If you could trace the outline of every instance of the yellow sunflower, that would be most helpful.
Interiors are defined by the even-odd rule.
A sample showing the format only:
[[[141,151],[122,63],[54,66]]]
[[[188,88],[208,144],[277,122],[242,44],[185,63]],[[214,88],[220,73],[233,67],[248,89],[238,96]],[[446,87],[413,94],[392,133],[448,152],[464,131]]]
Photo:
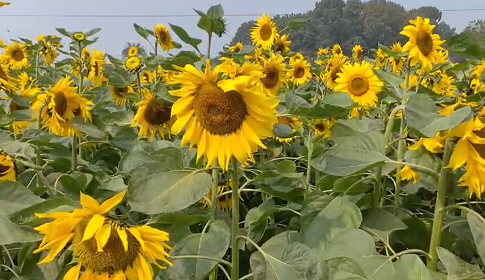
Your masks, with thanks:
[[[134,73],[139,72],[143,65],[143,61],[141,57],[137,56],[133,56],[128,58],[127,59],[125,62],[125,67],[127,71]]]
[[[4,48],[5,52],[5,53],[2,57],[2,61],[8,65],[13,70],[20,70],[28,66],[29,64],[27,49],[26,45],[17,43],[18,42],[13,42],[9,45],[8,45]]]
[[[286,125],[290,127],[293,133],[295,133],[303,129],[303,122],[301,122],[301,120],[296,117],[289,117],[279,116],[281,117],[277,117],[279,125],[280,124]],[[298,137],[298,136],[289,137],[285,138],[286,137],[280,138],[282,137],[275,136],[275,139],[280,143],[290,143]]]
[[[430,71],[434,63],[435,65],[440,55],[439,51],[443,49],[442,45],[445,41],[442,40],[438,34],[433,34],[433,30],[435,29],[435,25],[430,24],[430,19],[426,18],[418,17],[409,21],[410,25],[405,26],[403,30],[399,33],[410,38],[408,41],[403,47],[404,52],[410,51],[409,56],[411,60],[411,66],[418,64],[420,62],[424,71]]]
[[[343,52],[342,47],[338,44],[334,44],[332,48],[332,54],[334,55],[338,55],[343,54]]]
[[[10,156],[3,152],[1,152],[0,155],[0,182],[3,181],[16,181],[16,176],[15,165],[13,160]]]
[[[172,128],[173,134],[178,134],[185,128],[185,133],[182,139],[182,146],[190,142],[190,147],[197,146],[197,161],[204,155],[207,160],[207,168],[215,165],[217,160],[223,170],[228,170],[230,161],[233,156],[241,163],[246,162],[248,158],[254,158],[253,154],[259,147],[266,148],[261,139],[273,137],[273,125],[277,123],[276,112],[278,102],[277,98],[267,96],[257,87],[251,86],[251,78],[246,76],[240,76],[233,79],[225,80],[219,80],[220,67],[211,68],[210,59],[206,65],[205,72],[200,71],[191,65],[187,65],[183,68],[175,67],[183,72],[168,83],[172,85],[181,84],[181,89],[169,91],[171,95],[180,97],[173,105],[171,114],[177,117]]]
[[[384,83],[374,74],[373,67],[370,63],[364,61],[360,63],[349,64],[342,66],[342,72],[338,74],[336,81],[335,91],[345,92],[350,95],[351,98],[360,105],[366,107],[375,107],[378,100],[377,96],[382,90]]]
[[[230,78],[234,78],[240,76],[250,76],[257,84],[257,80],[264,77],[263,70],[263,66],[255,63],[245,62],[241,65],[236,62],[230,58],[223,57],[221,59],[222,63],[220,65],[220,70],[223,76],[226,76]]]
[[[294,85],[299,86],[307,84],[311,79],[312,77],[311,66],[305,59],[301,59],[301,60],[292,61],[290,62],[291,68],[288,73],[288,78]]]
[[[154,82],[155,82],[156,73],[153,71],[144,71],[141,75],[141,83],[144,84],[150,84]]]
[[[414,144],[408,147],[409,150],[414,150],[412,151],[418,150],[422,147],[423,147],[428,151],[432,153],[442,153],[446,136],[439,132],[432,138],[421,138]]]
[[[135,126],[140,128],[139,135],[141,137],[145,137],[152,139],[159,135],[163,140],[168,135],[170,138],[170,127],[173,122],[171,115],[171,107],[162,100],[157,97],[147,89],[142,89],[143,93],[144,99],[137,104],[138,108],[137,112],[133,119],[134,125]]]
[[[97,280],[111,279],[115,280],[128,279],[155,279],[152,264],[162,269],[166,268],[159,263],[172,265],[168,259],[170,254],[166,251],[171,249],[167,244],[169,237],[168,233],[145,225],[141,226],[128,226],[109,216],[109,215],[124,198],[126,190],[109,199],[100,205],[97,200],[81,192],[81,203],[83,207],[70,212],[36,213],[37,218],[52,219],[34,229],[45,236],[34,254],[45,251],[50,251],[47,255],[39,264],[51,263],[65,248],[70,241],[74,257],[73,261],[75,265],[68,270],[63,279],[68,280],[82,280],[86,279]]]
[[[321,79],[325,82],[328,88],[333,89],[334,89],[338,75],[341,71],[344,64],[347,63],[347,58],[344,54],[341,54],[337,55],[333,55],[329,60],[326,66],[325,72],[324,70],[321,75]]]
[[[128,86],[124,88],[119,88],[111,85],[110,88],[111,93],[114,101],[117,106],[124,106],[128,103],[129,99],[128,100],[127,95],[131,95],[135,94],[135,90],[130,86]]]
[[[388,54],[384,52],[381,48],[378,48],[378,49],[375,55],[375,61],[374,59],[375,65],[378,69],[384,69],[386,66],[388,62]]]
[[[232,190],[232,184],[227,184],[223,185],[219,185],[217,188],[217,197],[218,195],[217,204],[217,210],[225,212],[230,212],[232,209],[232,196],[230,191]],[[211,204],[208,202],[212,202],[212,190],[209,190],[209,192],[206,196],[202,201],[203,205],[208,208]],[[223,193],[227,193],[223,195],[222,196]]]
[[[406,59],[405,57],[389,57],[388,60],[392,67],[394,73],[398,74],[402,72]],[[396,53],[401,53],[403,52],[403,48],[401,44],[402,43],[397,42],[392,45],[391,50]]]
[[[33,120],[36,120],[40,110],[42,109],[41,115],[43,127],[47,128],[49,132],[58,136],[69,137],[80,134],[70,123],[76,116],[80,116],[85,122],[91,122],[91,112],[93,103],[77,93],[77,87],[72,86],[73,80],[69,77],[65,77],[59,81],[45,93],[37,95],[37,100],[32,104]]]
[[[174,44],[173,43],[172,37],[170,33],[168,28],[161,24],[157,24],[154,28],[154,32],[157,39],[158,44],[161,46],[164,51],[169,51],[175,48]]]
[[[287,34],[281,35],[277,34],[275,38],[274,49],[275,52],[279,52],[283,55],[284,55],[290,51],[290,48],[292,41],[288,40],[288,36]]]
[[[82,32],[75,32],[73,35],[73,39],[78,42],[82,42],[86,40],[86,35]]]
[[[10,71],[7,65],[0,64],[0,90],[6,91],[10,91],[15,89],[17,82],[17,80],[10,75]]]
[[[315,135],[316,135],[323,138],[328,139],[330,138],[332,134],[332,130],[331,130],[336,121],[332,119],[315,119],[317,120],[313,120],[312,125]]]
[[[330,52],[328,48],[319,48],[318,52],[316,53],[320,56],[324,56],[328,54],[330,53],[328,52]]]
[[[257,82],[263,92],[269,95],[277,95],[279,89],[283,87],[286,80],[286,66],[284,62],[284,58],[280,55],[271,54],[270,58],[263,58],[263,72],[264,76],[260,78]]]
[[[243,48],[243,44],[241,42],[237,42],[234,46],[229,47],[229,50],[234,53],[236,53],[240,52]]]
[[[139,53],[139,48],[136,46],[131,46],[128,51],[128,57],[137,56]]]
[[[106,63],[105,54],[102,52],[95,49],[93,49],[93,52],[90,58],[90,67],[88,77],[89,79],[93,80],[95,86],[101,86],[104,76],[104,66]]]
[[[258,19],[256,25],[252,28],[251,33],[251,38],[253,42],[257,47],[261,47],[265,50],[269,50],[273,47],[275,39],[277,35],[277,27],[269,15],[264,14],[261,18]]]
[[[408,180],[413,182],[413,184],[415,184],[417,183],[419,179],[419,175],[415,172],[407,165],[405,165],[396,175],[396,177],[400,177],[402,181],[403,180]]]
[[[353,56],[354,61],[358,62],[362,60],[364,51],[362,46],[360,45],[355,45],[352,50]]]

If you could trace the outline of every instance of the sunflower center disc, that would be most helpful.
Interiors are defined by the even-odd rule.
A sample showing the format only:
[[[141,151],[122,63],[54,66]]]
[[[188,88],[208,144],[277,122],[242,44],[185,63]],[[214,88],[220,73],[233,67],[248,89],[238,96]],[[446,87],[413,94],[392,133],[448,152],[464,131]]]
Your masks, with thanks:
[[[147,105],[147,106],[144,112],[144,119],[151,125],[162,125],[170,120],[171,114],[171,108],[162,104],[155,100],[151,100]]]
[[[318,124],[316,124],[315,127],[318,131],[324,131],[325,129],[325,128],[324,124],[320,123]]]
[[[24,53],[20,50],[15,50],[12,55],[13,59],[16,61],[22,61],[20,60],[24,59]]]
[[[358,77],[356,77],[352,79],[350,83],[350,93],[355,96],[361,96],[365,94],[369,89],[369,85],[367,81],[365,79]]]
[[[274,69],[270,69],[267,71],[265,71],[265,76],[262,80],[262,82],[265,88],[271,89],[275,87],[278,83],[279,79],[279,72],[278,70],[273,68]]]
[[[114,88],[114,94],[119,97],[124,97],[125,93],[126,95],[128,91],[128,88],[124,87],[126,88]]]
[[[0,79],[2,79],[6,81],[7,79],[8,81],[8,77],[6,73],[2,68],[1,66],[0,68]]]
[[[433,41],[430,35],[428,34],[423,34],[422,36],[418,37],[417,42],[417,46],[421,53],[425,56],[427,56],[432,52],[433,48]]]
[[[159,37],[161,42],[163,43],[167,43],[167,36],[166,31],[165,33],[162,29],[159,33],[158,31],[158,35]]]
[[[240,129],[247,115],[247,108],[243,98],[240,93],[233,91],[224,92],[223,90],[215,85],[203,85],[199,90],[195,97],[194,104],[195,114],[202,127],[210,132],[210,133],[218,135],[225,135],[234,133],[239,129]]]
[[[0,164],[0,177],[4,177],[7,174],[11,167],[9,166],[7,166]]]
[[[270,39],[273,31],[270,24],[265,24],[261,27],[260,32],[260,36],[263,41],[266,41]]]
[[[120,239],[116,229],[116,225],[111,221],[106,221],[111,227],[111,232],[108,241],[104,247],[102,252],[98,252],[96,240],[94,237],[81,243],[86,227],[90,219],[84,219],[75,227],[73,241],[74,255],[78,258],[80,263],[86,268],[98,273],[98,274],[107,273],[112,274],[120,270],[125,270],[128,266],[132,266],[138,256],[140,245],[136,239],[127,231],[128,250],[125,252],[122,241]]]
[[[63,92],[57,92],[55,93],[54,94],[54,102],[55,104],[54,109],[56,113],[63,117],[67,109],[68,101]]]
[[[341,73],[341,69],[339,68],[334,67],[331,71],[331,80],[334,81],[338,78],[338,74]]]
[[[303,77],[305,73],[305,69],[301,67],[299,67],[294,70],[294,74],[295,78],[301,78]]]

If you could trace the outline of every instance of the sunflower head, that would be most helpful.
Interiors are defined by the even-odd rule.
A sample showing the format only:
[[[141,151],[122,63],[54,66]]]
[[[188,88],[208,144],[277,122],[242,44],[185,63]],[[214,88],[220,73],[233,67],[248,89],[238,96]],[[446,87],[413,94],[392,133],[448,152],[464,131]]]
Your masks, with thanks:
[[[328,48],[319,48],[318,53],[316,53],[320,56],[324,56],[328,54],[330,53],[328,52],[330,52]]]
[[[136,73],[140,71],[143,65],[143,59],[139,56],[133,56],[128,58],[127,58],[125,62],[125,66],[126,70],[132,73]]]
[[[28,66],[29,64],[27,48],[28,47],[24,44],[20,44],[16,42],[12,42],[9,46],[8,44],[4,49],[6,54],[2,55],[3,59],[2,60],[13,70],[20,70]]]
[[[232,53],[237,53],[241,51],[243,48],[243,44],[241,42],[237,42],[234,46],[229,47],[229,51],[234,52]]]
[[[333,89],[334,89],[338,75],[341,71],[344,64],[348,63],[348,58],[344,55],[342,54],[338,54],[340,55],[332,55],[332,56],[327,63],[325,68],[325,72],[324,70],[321,75],[321,79],[325,82],[328,88]]]
[[[288,36],[287,34],[281,35],[277,34],[276,38],[275,36],[274,50],[275,52],[279,52],[284,55],[290,51],[290,48],[292,41],[288,40]]]
[[[284,58],[280,55],[271,54],[270,58],[263,58],[263,72],[264,76],[259,79],[259,84],[263,92],[269,95],[277,95],[279,88],[280,90],[283,86],[287,76],[287,71],[286,66],[284,62]]]
[[[139,48],[137,46],[134,46],[130,47],[128,51],[128,55],[129,57],[136,56],[137,56],[139,52]]]
[[[219,185],[217,188],[217,210],[224,212],[228,212],[231,211],[232,207],[232,196],[230,191],[232,190],[232,184],[222,184],[224,185]],[[209,207],[210,205],[211,204],[207,202],[212,202],[212,192],[210,189],[209,192],[206,196],[202,201],[205,207]]]
[[[252,28],[251,35],[252,40],[255,45],[264,49],[267,50],[271,49],[274,44],[274,41],[277,35],[277,28],[275,23],[269,15],[264,14],[261,18],[258,19],[256,25]]]
[[[312,125],[315,135],[328,139],[330,138],[332,134],[332,130],[331,130],[336,121],[332,119],[315,119],[317,120],[313,120]]]
[[[354,60],[358,62],[362,60],[364,51],[362,46],[360,45],[355,45],[352,50]]]
[[[73,35],[73,39],[78,42],[82,42],[86,40],[86,35],[82,32],[75,32]]]
[[[16,181],[16,171],[15,164],[13,160],[9,155],[2,151],[0,151],[0,182],[3,181]]]
[[[158,134],[163,140],[168,135],[170,138],[170,130],[173,119],[171,116],[171,107],[164,101],[160,99],[148,90],[143,88],[143,95],[145,99],[139,102],[137,112],[133,120],[134,124],[140,128],[139,136],[151,139],[155,138]]]
[[[122,88],[116,87],[112,85],[110,87],[111,94],[114,101],[117,106],[124,106],[128,103],[129,99],[127,96],[135,94],[135,93],[134,89],[130,86],[129,86]]]
[[[332,48],[332,54],[334,55],[338,55],[343,54],[343,52],[342,47],[338,44],[334,44]]]
[[[170,51],[170,50],[175,48],[174,44],[173,43],[172,37],[170,33],[168,28],[161,24],[157,24],[154,28],[154,33],[158,43],[162,48],[165,51]]]
[[[288,73],[288,77],[291,82],[297,86],[303,85],[308,83],[311,80],[312,76],[311,70],[311,66],[305,59],[302,59],[298,60],[293,60],[290,62],[291,68],[289,72]]]

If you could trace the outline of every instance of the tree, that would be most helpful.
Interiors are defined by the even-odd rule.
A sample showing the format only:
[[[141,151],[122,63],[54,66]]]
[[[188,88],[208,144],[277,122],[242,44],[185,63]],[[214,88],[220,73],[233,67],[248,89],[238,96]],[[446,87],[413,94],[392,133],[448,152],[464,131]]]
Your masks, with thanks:
[[[464,32],[471,32],[475,35],[481,38],[485,38],[485,20],[484,20],[478,19],[480,20],[474,20],[470,21],[468,25],[464,28]]]

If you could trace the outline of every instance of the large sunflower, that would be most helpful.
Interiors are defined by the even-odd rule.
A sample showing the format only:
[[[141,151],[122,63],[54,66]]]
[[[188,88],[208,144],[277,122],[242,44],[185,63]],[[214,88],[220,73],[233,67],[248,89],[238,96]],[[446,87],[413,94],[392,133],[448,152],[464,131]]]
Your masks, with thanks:
[[[124,106],[128,103],[129,99],[126,95],[131,95],[135,94],[135,89],[134,91],[133,87],[129,86],[122,88],[116,87],[112,85],[110,87],[111,94],[114,101],[117,106]]]
[[[267,50],[271,49],[274,44],[275,39],[277,35],[277,29],[276,25],[273,21],[269,15],[264,14],[261,18],[258,19],[256,25],[252,28],[251,35],[252,40],[255,45],[264,49]]]
[[[263,63],[263,72],[264,76],[259,79],[258,83],[263,92],[269,95],[277,95],[278,90],[282,88],[286,79],[286,66],[284,62],[284,58],[280,55],[271,54],[270,58],[262,58]]]
[[[4,48],[6,54],[2,55],[2,60],[13,70],[20,70],[28,66],[29,64],[27,49],[27,48],[24,44],[20,44],[16,42],[14,42]]]
[[[288,78],[291,82],[297,86],[303,85],[308,83],[311,80],[312,76],[311,69],[311,65],[304,59],[300,59],[302,60],[293,60],[289,63],[291,64],[291,68],[289,72],[288,73]]]
[[[0,156],[0,181],[16,181],[16,176],[15,165],[13,159],[8,155],[1,151]]]
[[[174,44],[173,43],[172,37],[170,33],[168,28],[161,24],[157,24],[154,28],[154,32],[157,39],[158,44],[161,46],[164,51],[169,51],[175,48]]]
[[[241,163],[246,162],[259,147],[266,148],[260,139],[273,137],[273,126],[277,121],[276,115],[277,99],[273,97],[267,97],[256,87],[251,87],[251,78],[247,76],[241,76],[227,80],[218,80],[220,67],[211,68],[210,59],[206,65],[205,72],[200,71],[191,65],[187,65],[183,68],[176,67],[183,72],[175,77],[168,84],[181,84],[181,89],[169,91],[172,95],[180,97],[173,105],[171,114],[177,117],[172,129],[173,134],[179,134],[185,126],[186,130],[182,140],[182,145],[189,143],[191,147],[197,145],[197,159],[205,156],[208,167],[214,166],[217,160],[223,170],[228,170],[230,161],[233,156]]]
[[[35,215],[39,218],[53,220],[35,228],[35,230],[44,235],[43,239],[38,249],[34,253],[49,251],[47,255],[39,264],[51,263],[66,247],[70,242],[75,259],[73,261],[74,265],[64,276],[63,280],[78,280],[82,279],[99,280],[111,279],[115,280],[128,279],[154,279],[152,264],[162,269],[166,268],[159,263],[172,265],[168,259],[169,255],[166,250],[171,248],[166,244],[169,239],[169,233],[147,226],[129,226],[121,223],[108,215],[124,198],[126,190],[112,197],[100,205],[94,198],[81,193],[81,199],[82,209],[76,209],[72,212],[39,213]]]
[[[143,137],[147,137],[151,139],[155,138],[157,134],[164,139],[167,134],[170,135],[170,125],[173,123],[171,115],[171,107],[162,100],[157,97],[147,89],[143,89],[142,95],[146,98],[138,103],[138,109],[133,121],[135,126],[140,127],[139,136]]]
[[[59,136],[70,137],[80,133],[70,123],[76,116],[80,116],[85,122],[91,122],[91,112],[93,103],[77,93],[77,87],[72,86],[73,81],[69,76],[59,80],[55,86],[51,86],[49,90],[45,93],[37,95],[37,99],[32,105],[33,119],[36,120],[40,110],[42,109],[41,115],[43,127],[47,128],[52,133]]]
[[[420,61],[424,71],[428,71],[432,69],[433,63],[434,65],[440,56],[439,50],[443,50],[442,44],[446,41],[441,40],[439,34],[433,34],[433,31],[436,26],[431,24],[429,18],[418,17],[409,21],[410,24],[404,27],[400,34],[409,37],[409,41],[402,47],[404,52],[410,51],[409,56],[411,60],[411,67],[419,63]]]
[[[373,66],[369,63],[365,61],[359,63],[343,65],[342,72],[337,75],[339,76],[336,80],[336,85],[334,90],[347,93],[356,102],[360,105],[366,107],[375,107],[378,100],[377,96],[381,91],[384,84],[375,74],[373,70]]]

